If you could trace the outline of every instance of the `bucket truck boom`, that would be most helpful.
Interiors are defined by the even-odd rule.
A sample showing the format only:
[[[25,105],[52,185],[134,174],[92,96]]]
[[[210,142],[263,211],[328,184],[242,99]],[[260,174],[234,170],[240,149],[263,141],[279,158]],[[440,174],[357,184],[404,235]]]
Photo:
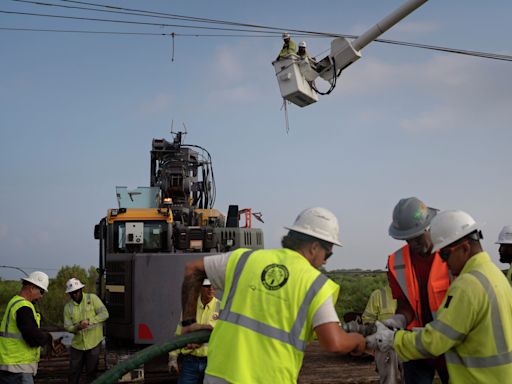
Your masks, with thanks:
[[[277,60],[273,63],[282,98],[302,107],[306,106],[318,101],[317,91],[313,82],[318,76],[331,83],[331,89],[326,93],[330,93],[336,84],[336,79],[342,71],[361,57],[360,50],[366,46],[419,7],[429,0],[409,0],[403,4],[352,42],[340,36],[331,41],[330,54],[318,62],[313,68],[306,59],[302,59],[296,55],[291,55],[283,59]]]

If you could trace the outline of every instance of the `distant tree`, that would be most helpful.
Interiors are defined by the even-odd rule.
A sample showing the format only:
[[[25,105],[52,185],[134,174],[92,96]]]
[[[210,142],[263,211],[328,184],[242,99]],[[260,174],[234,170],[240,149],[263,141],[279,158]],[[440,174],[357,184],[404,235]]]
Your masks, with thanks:
[[[0,277],[0,320],[2,319],[6,308],[8,303],[14,295],[18,293],[21,287],[20,281],[12,280],[2,280]]]
[[[387,277],[385,273],[376,273],[371,271],[367,272],[355,272],[352,269],[351,272],[343,272],[339,271],[327,273],[328,277],[340,285],[340,293],[338,301],[335,306],[337,313],[341,319],[346,312],[363,312],[372,291],[385,286],[387,281]]]

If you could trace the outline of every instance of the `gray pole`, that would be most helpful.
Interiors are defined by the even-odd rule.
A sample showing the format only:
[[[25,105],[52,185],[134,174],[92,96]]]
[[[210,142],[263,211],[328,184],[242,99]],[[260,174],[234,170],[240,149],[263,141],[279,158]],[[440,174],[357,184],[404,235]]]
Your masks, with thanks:
[[[363,34],[350,43],[356,52],[363,48],[405,17],[429,0],[409,0],[376,24]]]

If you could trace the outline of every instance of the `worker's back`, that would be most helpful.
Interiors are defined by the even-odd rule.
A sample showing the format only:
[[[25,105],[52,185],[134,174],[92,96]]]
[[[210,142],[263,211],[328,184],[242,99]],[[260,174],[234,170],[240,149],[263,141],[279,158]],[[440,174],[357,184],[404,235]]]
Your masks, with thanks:
[[[388,284],[386,286],[375,290],[372,292],[368,301],[365,309],[362,315],[362,319],[363,323],[375,322],[376,320],[382,321],[386,320],[392,317],[395,313],[397,306],[397,301],[393,298],[391,290]]]
[[[248,250],[236,250],[230,257],[226,271],[226,282],[220,317],[210,339],[207,375],[224,378],[227,382],[240,383],[273,382],[280,383],[295,383],[302,363],[304,349],[313,336],[312,319],[315,312],[328,297],[333,296],[336,300],[339,287],[319,272],[300,254],[287,248],[276,250],[258,250],[249,255]]]

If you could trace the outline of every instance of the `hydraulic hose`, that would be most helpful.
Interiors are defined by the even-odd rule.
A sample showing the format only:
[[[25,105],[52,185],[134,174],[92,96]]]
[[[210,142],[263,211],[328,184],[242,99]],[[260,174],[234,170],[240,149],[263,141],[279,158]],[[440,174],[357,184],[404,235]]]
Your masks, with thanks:
[[[176,349],[182,348],[189,344],[200,344],[208,341],[212,330],[202,330],[196,332],[174,337],[167,341],[162,343],[150,346],[136,353],[127,360],[120,363],[96,379],[92,384],[108,384],[115,383],[126,373],[141,366],[144,363],[151,360],[156,357],[164,354]]]

